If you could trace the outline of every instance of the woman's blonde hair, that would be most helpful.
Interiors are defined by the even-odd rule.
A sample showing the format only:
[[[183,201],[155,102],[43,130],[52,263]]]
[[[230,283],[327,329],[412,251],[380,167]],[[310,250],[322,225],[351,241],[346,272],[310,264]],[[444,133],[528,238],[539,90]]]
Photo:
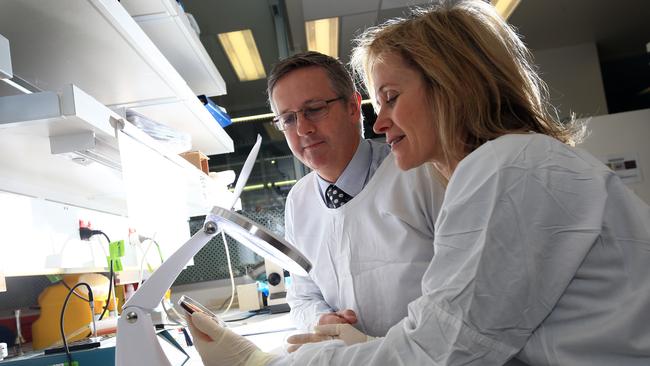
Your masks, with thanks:
[[[382,56],[389,54],[400,54],[407,63],[420,72],[429,88],[428,96],[439,135],[441,147],[446,163],[460,160],[485,142],[506,134],[534,132],[548,135],[568,144],[577,143],[583,129],[574,122],[563,124],[558,121],[549,102],[547,88],[533,67],[530,53],[514,31],[496,12],[493,6],[481,0],[463,0],[459,1],[444,1],[425,9],[415,9],[409,18],[391,20],[379,26],[369,29],[357,38],[351,61],[355,74],[363,80],[369,94],[374,101],[372,73],[373,66],[382,61]]]

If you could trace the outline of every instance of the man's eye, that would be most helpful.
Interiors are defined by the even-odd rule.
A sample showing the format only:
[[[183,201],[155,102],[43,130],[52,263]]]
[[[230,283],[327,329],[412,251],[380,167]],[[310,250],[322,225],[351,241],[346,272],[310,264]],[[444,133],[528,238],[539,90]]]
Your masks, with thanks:
[[[282,121],[284,125],[290,125],[296,122],[295,121],[294,115],[289,115],[282,118]]]
[[[305,109],[304,112],[307,115],[312,115],[321,113],[325,108],[326,107],[311,107]]]

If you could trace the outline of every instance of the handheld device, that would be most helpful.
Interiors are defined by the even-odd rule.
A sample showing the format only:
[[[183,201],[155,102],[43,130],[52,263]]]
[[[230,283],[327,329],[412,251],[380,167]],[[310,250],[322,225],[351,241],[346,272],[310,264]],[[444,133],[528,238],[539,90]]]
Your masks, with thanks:
[[[214,319],[218,322],[221,327],[227,327],[226,323],[217,315],[212,312],[200,303],[185,295],[182,295],[178,302],[179,306],[187,313],[191,315],[195,312],[200,312]]]

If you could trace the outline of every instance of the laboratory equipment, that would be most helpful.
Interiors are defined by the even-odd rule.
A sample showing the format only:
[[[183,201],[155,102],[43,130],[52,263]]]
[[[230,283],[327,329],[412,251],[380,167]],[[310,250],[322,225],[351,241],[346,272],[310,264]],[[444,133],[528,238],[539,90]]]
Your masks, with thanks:
[[[116,366],[139,365],[171,365],[155,335],[150,313],[162,299],[165,292],[171,285],[186,263],[215,236],[223,230],[227,234],[265,258],[271,258],[276,263],[289,270],[292,274],[306,276],[311,269],[311,263],[291,245],[262,226],[234,212],[216,206],[206,218],[203,230],[198,232],[165,261],[125,304],[118,325],[116,355]]]
[[[261,292],[258,289],[257,283],[251,283],[249,284],[238,285],[236,291],[238,298],[238,304],[239,310],[244,311],[251,311],[260,310],[262,306]]]
[[[268,260],[265,260],[265,266],[269,288],[269,292],[267,302],[270,313],[278,313],[291,311],[286,299],[286,289],[284,271],[282,267]]]
[[[38,297],[38,303],[41,310],[39,317],[32,325],[33,349],[39,350],[54,346],[61,342],[61,336],[59,326],[61,311],[65,298],[71,288],[77,283],[84,282],[90,285],[95,295],[96,311],[100,313],[108,301],[107,297],[109,280],[104,275],[93,273],[79,274],[65,275],[62,281],[45,288]],[[77,341],[87,337],[90,332],[88,326],[91,322],[93,317],[88,308],[87,298],[88,294],[85,288],[75,289],[75,295],[69,299],[65,319],[65,332],[69,341]],[[109,303],[109,309],[116,309],[115,302]]]

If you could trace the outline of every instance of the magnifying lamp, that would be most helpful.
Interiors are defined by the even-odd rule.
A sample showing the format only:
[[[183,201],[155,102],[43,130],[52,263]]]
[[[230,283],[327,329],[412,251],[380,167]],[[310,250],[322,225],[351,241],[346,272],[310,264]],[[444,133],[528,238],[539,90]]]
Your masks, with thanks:
[[[311,268],[311,263],[290,244],[275,235],[264,227],[234,212],[216,206],[206,218],[204,226],[159,267],[125,304],[118,322],[116,354],[116,366],[143,365],[171,365],[158,341],[150,314],[162,299],[167,290],[190,259],[214,237],[222,230],[226,233],[264,258],[272,260],[295,275],[306,276]]]
[[[311,263],[304,257],[293,246],[277,236],[264,227],[235,212],[219,207],[214,207],[206,217],[203,227],[161,265],[124,305],[117,327],[116,366],[171,365],[158,340],[150,314],[161,301],[165,293],[189,260],[215,236],[223,231],[261,256],[274,262],[295,275],[306,276],[311,269]],[[236,184],[232,207],[241,193],[251,171],[261,144],[261,138],[258,134],[256,143],[246,160]]]

